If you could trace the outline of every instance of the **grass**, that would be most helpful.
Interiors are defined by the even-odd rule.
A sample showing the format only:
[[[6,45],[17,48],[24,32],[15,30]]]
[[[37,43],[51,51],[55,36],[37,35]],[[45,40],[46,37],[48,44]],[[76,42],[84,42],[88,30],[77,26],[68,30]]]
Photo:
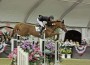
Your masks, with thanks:
[[[90,59],[62,59],[62,63],[61,61],[60,65],[90,65]]]
[[[60,65],[90,65],[90,59],[62,59],[62,63],[61,61]],[[10,65],[11,64],[11,60],[10,60],[7,58],[0,58],[0,65]]]
[[[7,58],[0,58],[0,65],[10,65],[11,64],[11,60],[10,60]]]

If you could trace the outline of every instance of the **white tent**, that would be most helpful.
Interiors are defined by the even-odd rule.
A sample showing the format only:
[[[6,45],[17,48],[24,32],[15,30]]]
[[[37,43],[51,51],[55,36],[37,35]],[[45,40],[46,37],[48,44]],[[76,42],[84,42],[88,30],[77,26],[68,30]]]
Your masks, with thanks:
[[[32,23],[36,23],[36,18],[37,18],[39,14],[47,16],[53,15],[55,18],[56,19],[63,19],[65,20],[65,24],[68,26],[72,26],[85,27],[90,27],[90,12],[89,14],[90,10],[90,0],[0,0],[0,20],[1,22],[5,21],[16,22],[25,22]]]

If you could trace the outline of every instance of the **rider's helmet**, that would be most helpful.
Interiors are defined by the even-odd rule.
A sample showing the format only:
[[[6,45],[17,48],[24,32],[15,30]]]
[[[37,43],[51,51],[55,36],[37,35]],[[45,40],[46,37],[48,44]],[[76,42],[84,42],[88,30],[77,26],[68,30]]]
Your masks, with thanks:
[[[39,15],[40,18],[42,15]]]

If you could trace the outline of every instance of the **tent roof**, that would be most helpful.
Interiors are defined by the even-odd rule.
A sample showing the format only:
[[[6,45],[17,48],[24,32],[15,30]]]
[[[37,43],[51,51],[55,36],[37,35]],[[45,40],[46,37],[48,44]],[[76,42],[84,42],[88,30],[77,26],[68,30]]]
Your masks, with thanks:
[[[90,12],[89,14],[90,10],[90,0],[0,0],[0,21],[4,21],[19,22],[25,22],[34,23],[38,23],[36,22],[36,18],[37,18],[39,14],[47,16],[53,15],[55,18],[56,19],[63,19],[65,20],[65,24],[69,26],[73,26],[86,27],[90,27]]]

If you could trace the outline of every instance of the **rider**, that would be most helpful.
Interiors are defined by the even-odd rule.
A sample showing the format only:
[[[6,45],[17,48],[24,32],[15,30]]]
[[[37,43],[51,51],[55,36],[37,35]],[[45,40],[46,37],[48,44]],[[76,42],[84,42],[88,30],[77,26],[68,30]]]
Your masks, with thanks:
[[[51,23],[50,21],[51,21],[55,18],[52,16],[47,17],[49,16],[45,16],[39,15],[38,19],[37,17],[37,22],[38,22],[41,28],[40,33],[41,35],[42,33],[42,32],[45,28],[45,27],[43,23],[43,20],[44,22],[45,20],[50,27]]]

